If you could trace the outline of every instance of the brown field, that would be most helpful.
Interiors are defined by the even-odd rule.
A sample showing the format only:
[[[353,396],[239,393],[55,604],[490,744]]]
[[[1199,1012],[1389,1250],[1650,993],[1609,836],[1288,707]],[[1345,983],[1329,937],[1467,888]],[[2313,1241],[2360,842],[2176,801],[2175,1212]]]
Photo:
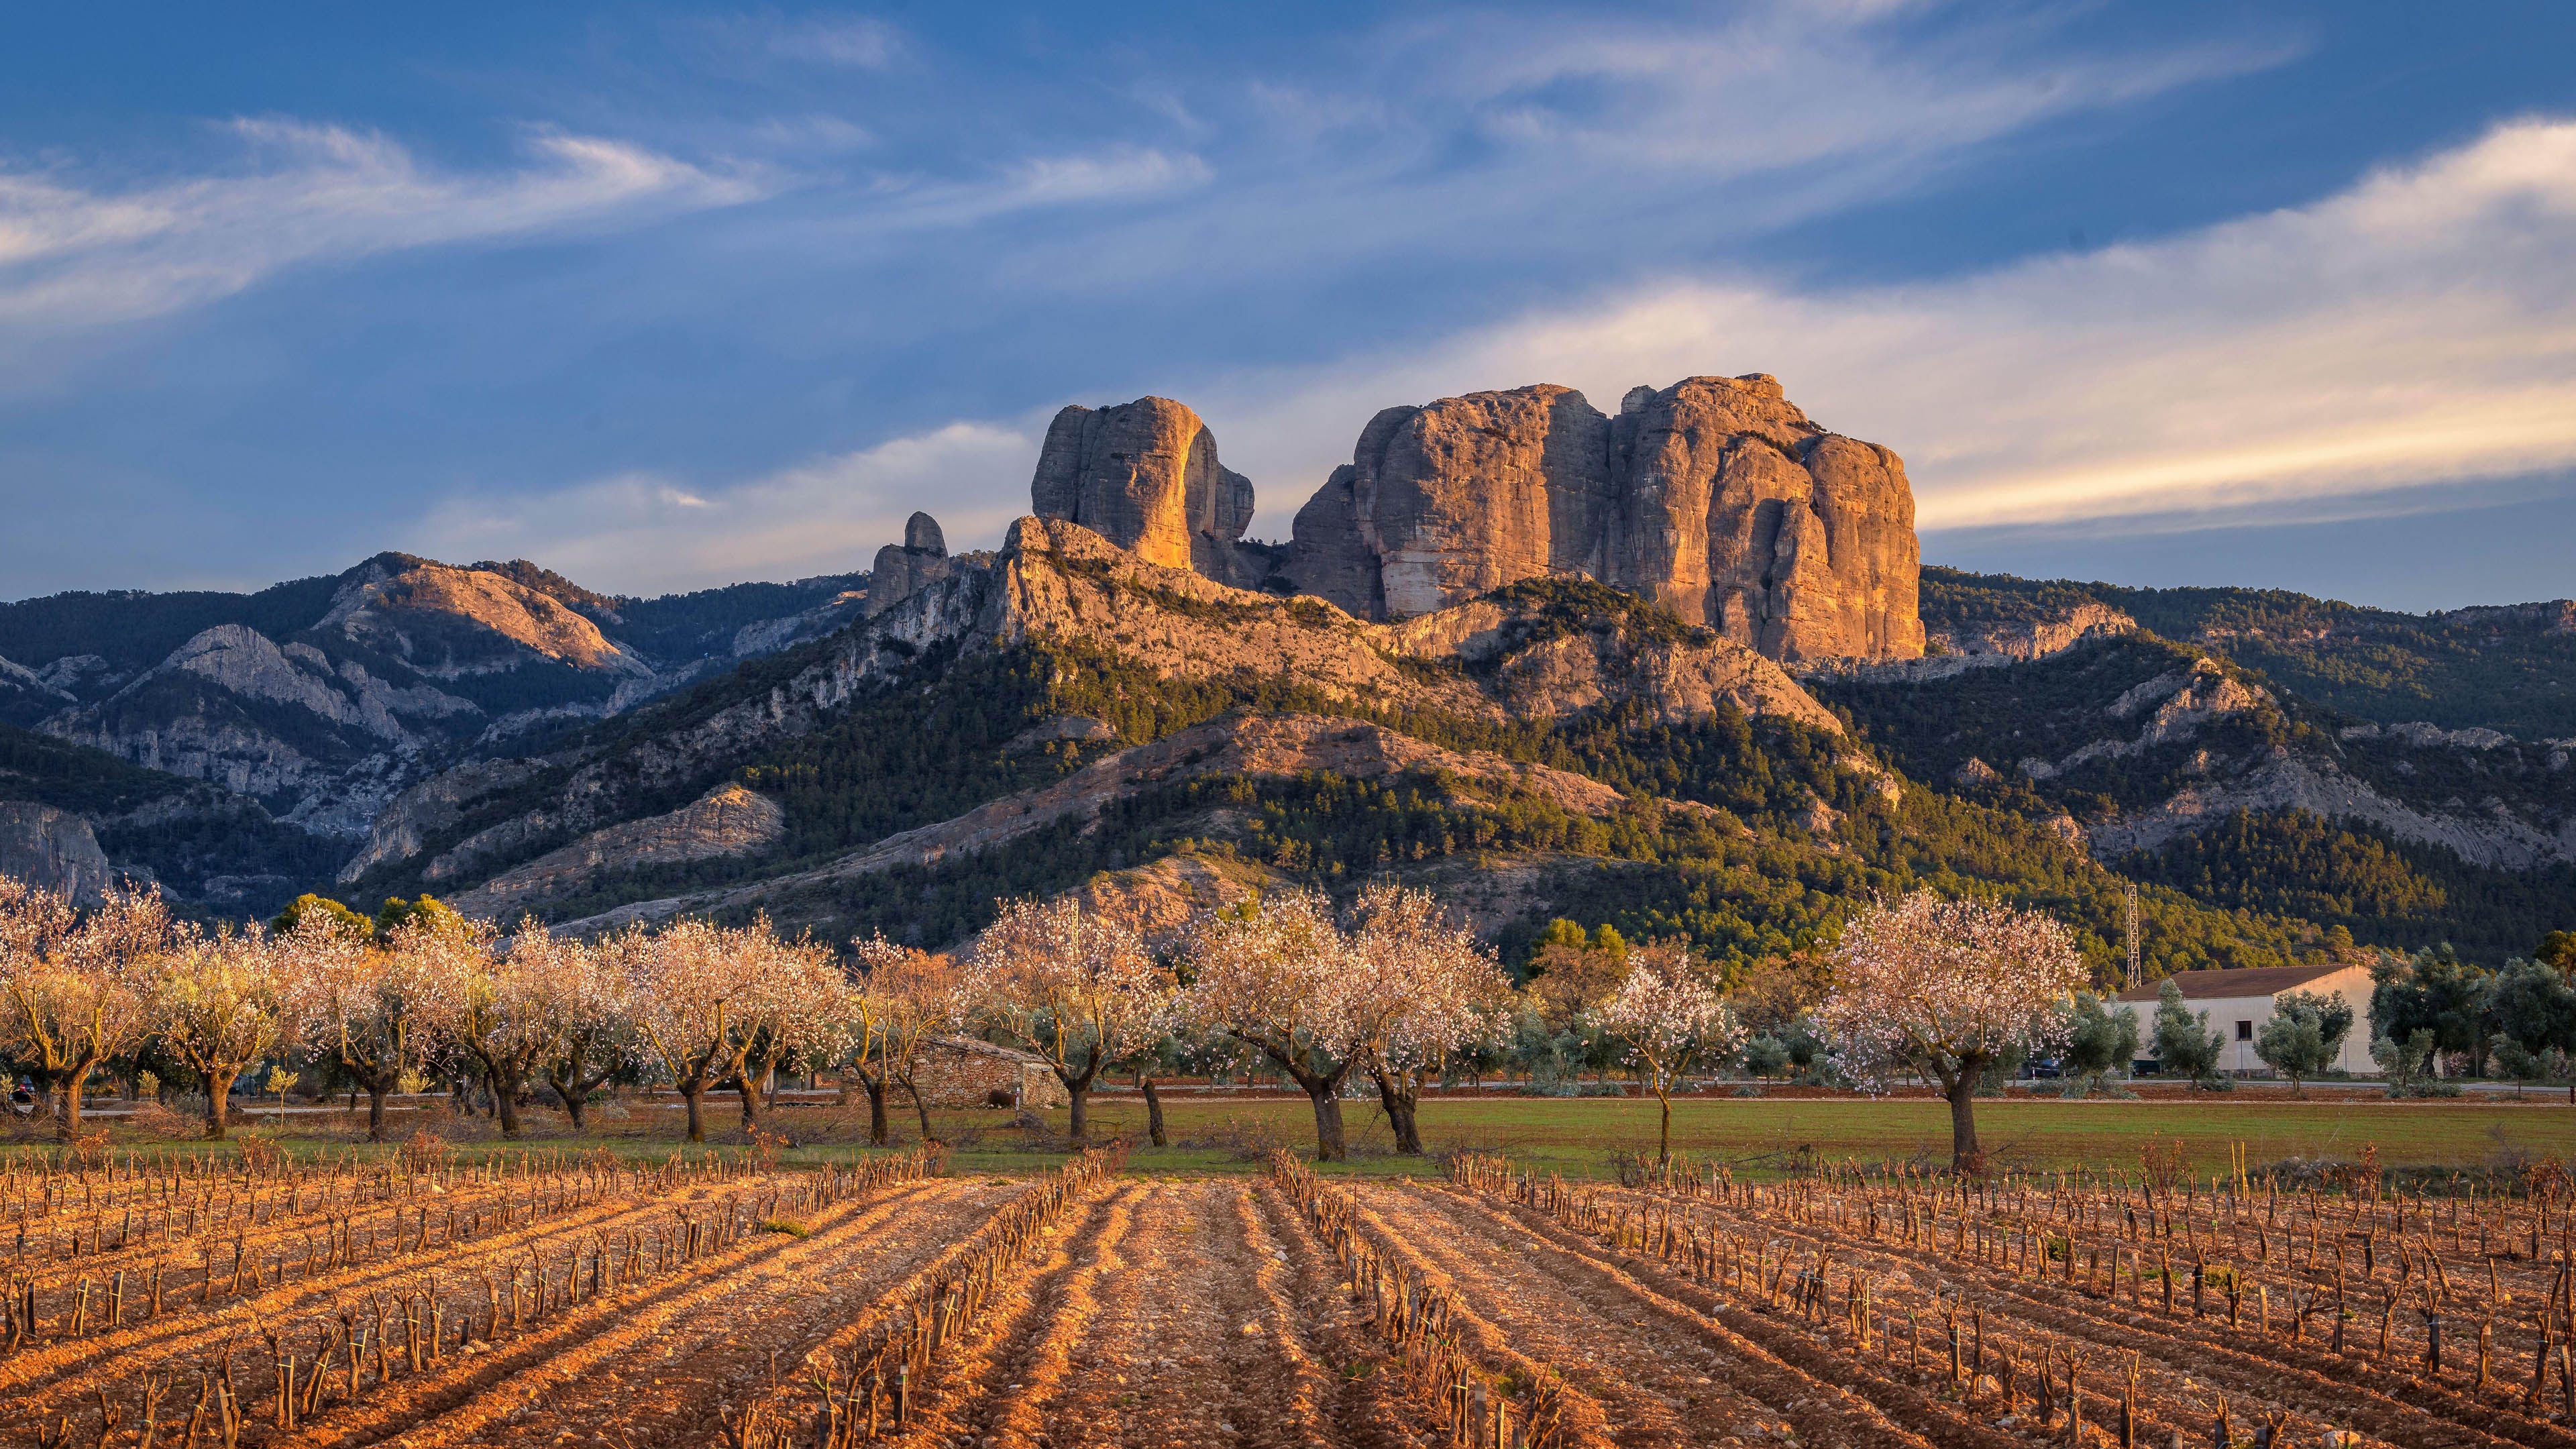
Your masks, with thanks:
[[[1031,1177],[944,1176],[936,1153],[800,1168],[751,1152],[641,1165],[593,1152],[265,1161],[139,1152],[0,1172],[0,1248],[10,1262],[0,1344],[0,1449],[566,1445],[832,1449],[853,1445],[1832,1445],[2214,1444],[2223,1418],[2236,1443],[2327,1444],[2571,1446],[2567,1183],[2544,1168],[2520,1194],[2428,1198],[2324,1188],[2006,1175],[1982,1184],[1840,1168],[1759,1184],[1715,1168],[1624,1185],[1531,1175],[1497,1159],[1457,1158],[1446,1178],[1319,1178],[1283,1154],[1261,1178],[1132,1176],[1097,1154]]]

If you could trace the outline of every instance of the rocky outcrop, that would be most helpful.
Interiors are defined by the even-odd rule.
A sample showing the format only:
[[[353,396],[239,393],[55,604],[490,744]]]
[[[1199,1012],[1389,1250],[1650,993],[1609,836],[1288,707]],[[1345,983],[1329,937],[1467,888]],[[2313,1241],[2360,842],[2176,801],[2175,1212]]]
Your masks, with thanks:
[[[2511,737],[2499,731],[2481,727],[2447,730],[2428,722],[2416,721],[2389,725],[2365,724],[2344,727],[2338,731],[2338,738],[2346,741],[2388,739],[2423,748],[2445,747],[2478,752],[2488,752],[2512,743]]]
[[[2138,627],[2134,619],[2121,610],[2091,602],[2075,605],[2053,616],[2031,619],[1964,621],[1927,635],[1927,646],[1941,655],[1984,662],[2027,662],[2060,653],[2089,639],[2130,633]]]
[[[339,589],[326,616],[316,626],[401,660],[427,677],[447,679],[511,668],[528,655],[581,670],[649,677],[651,666],[604,636],[596,623],[549,592],[483,568],[460,568],[392,553],[360,566]]]
[[[1794,720],[1835,735],[1842,724],[1773,663],[1706,630],[1682,639],[1656,610],[1569,628],[1544,601],[1481,600],[1460,610],[1391,626],[1356,619],[1319,601],[1232,589],[1184,568],[1156,566],[1075,523],[1029,517],[1014,523],[999,554],[961,557],[956,570],[841,635],[796,673],[666,731],[642,730],[621,748],[575,763],[523,812],[489,825],[426,863],[422,878],[441,888],[482,878],[519,857],[626,819],[631,801],[669,790],[826,726],[842,705],[901,676],[928,650],[971,652],[1048,639],[1079,642],[1166,678],[1222,680],[1248,673],[1289,679],[1337,704],[1412,710],[1496,723],[1641,700],[1662,720],[1698,720],[1722,708]],[[1108,727],[1084,717],[1043,723],[1011,745],[1025,750],[1068,739],[1098,740]]]
[[[1250,479],[1221,466],[1213,434],[1191,409],[1167,398],[1149,397],[1099,410],[1071,404],[1060,411],[1050,425],[1032,480],[1032,511],[1039,517],[1080,524],[1158,566],[1187,569],[1238,587],[1258,587],[1272,562],[1266,551],[1241,541],[1256,504]]]
[[[564,847],[502,873],[451,899],[450,904],[466,914],[507,921],[585,887],[596,874],[758,853],[785,838],[785,813],[776,802],[741,785],[728,783],[674,812],[594,832]]]
[[[2094,825],[2091,831],[2093,851],[2107,859],[2134,849],[2147,849],[2224,822],[2235,813],[2292,809],[2378,827],[2399,840],[2443,849],[2470,863],[2518,871],[2576,858],[2576,818],[2559,822],[2555,831],[2519,817],[2496,800],[2480,812],[2432,809],[2392,798],[2326,761],[2281,752],[2242,775],[2182,790],[2150,809]]]
[[[1437,610],[1521,579],[1577,573],[1646,596],[1775,660],[1916,657],[1924,647],[1915,589],[1919,563],[1911,496],[1900,459],[1886,449],[1827,432],[1787,401],[1772,377],[1692,378],[1662,390],[1635,388],[1612,419],[1570,389],[1544,384],[1381,411],[1363,430],[1353,456],[1298,513],[1285,577],[1292,586],[1370,618],[1402,618]]]
[[[373,820],[367,844],[341,868],[337,879],[342,883],[353,882],[374,868],[410,859],[424,848],[429,837],[458,823],[468,806],[496,792],[517,786],[543,767],[538,760],[504,759],[469,763],[440,773],[394,797]]]
[[[0,802],[0,874],[85,902],[97,899],[110,881],[110,867],[88,823],[79,816],[45,805],[29,802]]]
[[[918,593],[953,570],[940,527],[930,514],[916,511],[908,518],[903,543],[883,546],[875,557],[863,613],[871,617]]]

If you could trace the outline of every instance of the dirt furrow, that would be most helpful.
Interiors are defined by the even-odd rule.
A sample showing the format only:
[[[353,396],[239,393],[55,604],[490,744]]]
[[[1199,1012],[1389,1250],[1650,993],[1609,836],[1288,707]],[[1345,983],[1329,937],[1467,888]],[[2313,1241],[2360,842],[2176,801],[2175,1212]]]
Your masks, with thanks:
[[[1267,1241],[1279,1244],[1284,1255],[1281,1294],[1303,1321],[1305,1334],[1331,1377],[1327,1410],[1337,1436],[1360,1449],[1391,1449],[1436,1432],[1427,1408],[1383,1369],[1384,1346],[1340,1275],[1340,1264],[1265,1179],[1248,1202]]]
[[[1704,1341],[1703,1356],[1712,1363],[1723,1350],[1722,1371],[1731,1389],[1787,1419],[1803,1441],[1866,1445],[1905,1443],[1992,1449],[2019,1441],[1903,1383],[1895,1382],[1817,1344],[1795,1329],[1726,1307],[1708,1294],[1660,1291],[1596,1250],[1593,1244],[1538,1214],[1503,1209],[1483,1198],[1422,1186],[1409,1194],[1449,1234],[1469,1237],[1502,1233],[1533,1237],[1530,1268],[1585,1299],[1589,1311],[1614,1321],[1659,1321],[1687,1327]],[[1654,1311],[1651,1319],[1640,1320],[1640,1304]]]
[[[1035,1418],[1053,1447],[1118,1446],[1122,1449],[1179,1444],[1287,1446],[1339,1445],[1345,1442],[1322,1414],[1329,1383],[1281,1286],[1285,1275],[1269,1237],[1253,1216],[1248,1183],[1205,1181],[1156,1184],[1137,1205],[1137,1229],[1119,1251],[1124,1265],[1104,1286],[1098,1310],[1072,1356],[1081,1369],[1043,1403],[1032,1396],[1018,1426]]]
[[[2108,1353],[2141,1353],[2141,1398],[2151,1416],[2168,1425],[2202,1417],[2206,1387],[2215,1387],[2236,1400],[2241,1413],[2264,1407],[2424,1449],[2459,1449],[2515,1443],[2561,1449],[2576,1442],[2565,1430],[2465,1398],[2449,1389],[2289,1344],[2248,1339],[2199,1322],[2120,1308],[2053,1281],[2040,1283],[1914,1249],[1851,1238],[1824,1239],[1794,1224],[1762,1222],[1751,1229],[1826,1250],[1845,1262],[1869,1260],[1909,1275],[1922,1272],[1976,1282],[2009,1303],[2008,1326],[2039,1329],[2094,1344]]]
[[[191,1361],[233,1335],[257,1342],[256,1328],[331,1313],[351,1299],[372,1292],[390,1292],[425,1275],[447,1273],[484,1260],[514,1260],[532,1244],[641,1229],[660,1222],[674,1206],[668,1199],[622,1199],[593,1204],[584,1211],[388,1259],[364,1260],[321,1277],[272,1280],[268,1288],[202,1305],[165,1283],[165,1311],[159,1319],[133,1320],[143,1301],[129,1279],[127,1327],[50,1344],[0,1360],[0,1393],[14,1399],[87,1394],[94,1378],[122,1379],[139,1362]]]
[[[1048,1426],[1043,1415],[1072,1371],[1073,1354],[1097,1316],[1102,1281],[1125,1268],[1124,1243],[1133,1226],[1143,1186],[1126,1182],[1093,1203],[1077,1223],[1049,1230],[1054,1240],[1045,1258],[1002,1298],[1003,1309],[958,1343],[957,1356],[934,1369],[917,1388],[925,1402],[908,1427],[914,1443],[943,1443],[957,1440],[1011,1446],[1040,1444]]]
[[[889,1189],[815,1213],[807,1237],[766,1234],[665,1278],[598,1298],[525,1333],[415,1379],[399,1380],[307,1430],[272,1444],[347,1449],[399,1437],[407,1449],[474,1443],[552,1443],[586,1437],[606,1442],[611,1429],[638,1445],[663,1441],[702,1445],[715,1437],[717,1417],[736,1398],[768,1383],[770,1351],[777,1350],[782,1373],[807,1343],[865,1304],[920,1259],[937,1255],[1009,1199],[1017,1189],[938,1181]]]

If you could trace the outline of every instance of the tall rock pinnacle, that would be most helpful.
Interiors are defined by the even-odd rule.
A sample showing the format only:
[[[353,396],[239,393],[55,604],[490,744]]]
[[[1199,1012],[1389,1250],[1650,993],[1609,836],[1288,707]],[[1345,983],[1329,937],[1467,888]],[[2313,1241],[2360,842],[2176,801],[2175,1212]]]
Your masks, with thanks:
[[[1221,466],[1212,434],[1192,409],[1169,399],[1149,397],[1097,410],[1076,405],[1063,408],[1051,423],[1032,482],[1033,511],[1039,516],[1075,522],[1159,565],[1193,569],[1212,578],[1234,583],[1245,570],[1236,558],[1238,541],[1254,510],[1251,481]]]

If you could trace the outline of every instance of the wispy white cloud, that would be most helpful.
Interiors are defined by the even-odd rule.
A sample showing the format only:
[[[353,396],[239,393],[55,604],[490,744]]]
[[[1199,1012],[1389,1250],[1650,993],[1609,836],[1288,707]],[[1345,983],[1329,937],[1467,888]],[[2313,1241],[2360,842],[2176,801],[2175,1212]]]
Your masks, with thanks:
[[[18,334],[71,331],[151,317],[239,292],[286,268],[423,247],[543,235],[752,200],[775,184],[755,171],[709,169],[618,140],[545,130],[528,136],[526,166],[496,173],[451,172],[423,164],[406,147],[378,133],[271,119],[245,119],[228,124],[246,153],[239,167],[122,189],[91,185],[61,171],[0,171],[0,320]]]
[[[445,501],[413,528],[402,546],[445,558],[528,556],[599,588],[645,594],[716,586],[754,578],[781,579],[866,569],[880,545],[901,540],[905,520],[915,509],[932,511],[956,549],[995,540],[1008,520],[1024,512],[1038,440],[1035,430],[1008,424],[960,422],[737,482],[685,482],[650,474],[617,475],[550,492],[460,496]]]
[[[1889,445],[1906,458],[1927,529],[2187,512],[2371,494],[2446,480],[2494,479],[2576,466],[2576,121],[2532,119],[2498,127],[2471,145],[2368,176],[2338,195],[2152,243],[2042,258],[1961,278],[1869,290],[1811,290],[1751,277],[1672,279],[1377,357],[1342,358],[1328,367],[1240,376],[1201,396],[1230,460],[1262,486],[1264,529],[1276,532],[1377,406],[1541,380],[1571,383],[1611,408],[1627,386],[1702,373],[1774,372],[1810,412],[1837,429]]]

